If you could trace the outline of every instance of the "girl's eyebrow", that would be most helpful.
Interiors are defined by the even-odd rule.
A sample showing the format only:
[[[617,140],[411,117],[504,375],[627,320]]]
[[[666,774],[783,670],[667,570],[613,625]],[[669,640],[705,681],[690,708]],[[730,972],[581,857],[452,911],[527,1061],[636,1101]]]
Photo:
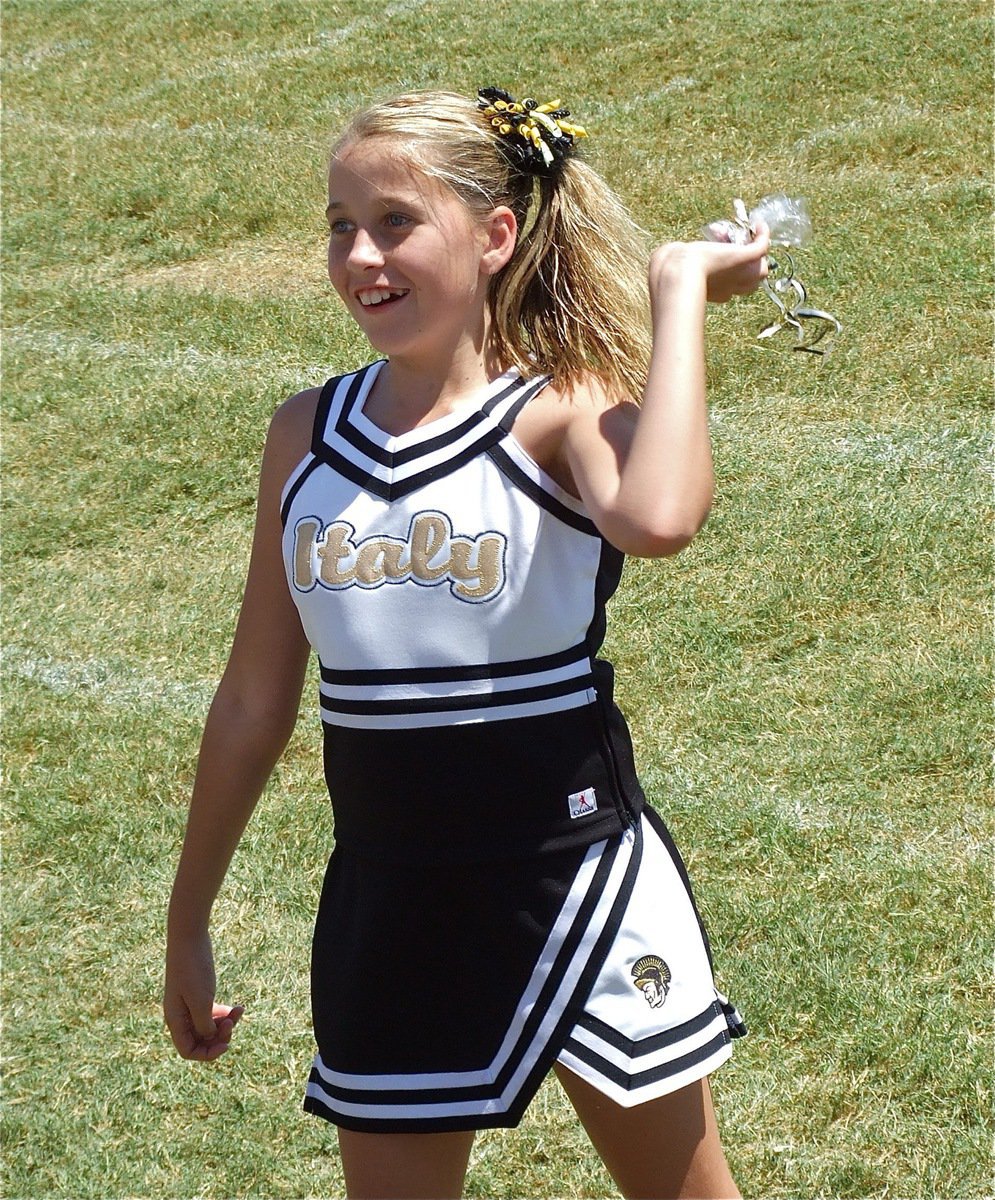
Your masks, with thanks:
[[[386,211],[394,208],[419,209],[423,207],[420,199],[410,195],[393,195],[382,194],[378,199],[378,204]],[[347,206],[344,202],[334,199],[329,201],[325,210],[326,216],[335,211],[339,211]]]

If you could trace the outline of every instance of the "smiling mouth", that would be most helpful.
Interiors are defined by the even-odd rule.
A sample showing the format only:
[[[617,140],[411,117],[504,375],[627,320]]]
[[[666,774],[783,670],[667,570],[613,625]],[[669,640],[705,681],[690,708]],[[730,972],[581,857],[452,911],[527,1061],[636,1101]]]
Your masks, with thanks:
[[[357,297],[361,305],[366,308],[387,306],[408,294],[408,289],[374,288],[357,293]]]

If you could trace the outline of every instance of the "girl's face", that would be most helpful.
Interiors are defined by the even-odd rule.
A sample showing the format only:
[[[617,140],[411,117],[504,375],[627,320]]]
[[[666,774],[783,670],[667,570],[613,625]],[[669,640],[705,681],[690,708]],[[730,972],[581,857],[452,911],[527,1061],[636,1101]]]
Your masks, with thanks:
[[[328,267],[330,281],[374,347],[382,353],[413,360],[454,353],[462,338],[481,346],[486,328],[486,300],[489,277],[510,257],[495,253],[492,222],[479,222],[452,192],[406,163],[385,139],[370,138],[345,146],[330,162],[328,217],[329,224]]]

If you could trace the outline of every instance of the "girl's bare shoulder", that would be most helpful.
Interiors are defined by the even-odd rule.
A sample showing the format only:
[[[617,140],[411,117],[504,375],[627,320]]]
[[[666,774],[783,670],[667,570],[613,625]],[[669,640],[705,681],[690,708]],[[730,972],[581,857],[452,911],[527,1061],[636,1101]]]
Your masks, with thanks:
[[[629,399],[617,396],[598,376],[591,374],[567,389],[550,384],[529,403],[516,420],[514,430],[516,438],[530,456],[565,489],[577,497],[580,493],[570,464],[571,447],[588,443],[602,443],[606,448],[627,446],[639,413],[638,406]]]
[[[291,396],[277,408],[271,420],[270,436],[283,439],[298,436],[303,433],[310,439],[318,403],[322,392],[322,387],[313,387],[301,391]]]
[[[274,474],[286,478],[304,457],[310,448],[316,411],[322,389],[317,387],[304,390],[291,396],[278,407],[271,420],[267,437],[265,454],[266,464]]]

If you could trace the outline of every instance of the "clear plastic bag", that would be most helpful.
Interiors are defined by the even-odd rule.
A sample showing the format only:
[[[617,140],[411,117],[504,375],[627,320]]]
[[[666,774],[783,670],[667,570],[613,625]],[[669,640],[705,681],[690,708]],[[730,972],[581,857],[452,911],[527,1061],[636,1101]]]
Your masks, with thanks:
[[[744,244],[751,240],[757,222],[761,221],[769,227],[772,244],[799,247],[803,246],[811,239],[812,227],[807,210],[806,200],[802,197],[790,197],[782,192],[765,196],[749,213],[741,200],[734,201],[736,220],[718,220],[706,225],[702,231],[706,240]]]
[[[812,234],[812,225],[807,211],[806,200],[801,197],[789,197],[783,192],[765,196],[749,214],[749,221],[752,226],[761,221],[769,227],[772,244],[793,247],[801,247],[807,244]]]

